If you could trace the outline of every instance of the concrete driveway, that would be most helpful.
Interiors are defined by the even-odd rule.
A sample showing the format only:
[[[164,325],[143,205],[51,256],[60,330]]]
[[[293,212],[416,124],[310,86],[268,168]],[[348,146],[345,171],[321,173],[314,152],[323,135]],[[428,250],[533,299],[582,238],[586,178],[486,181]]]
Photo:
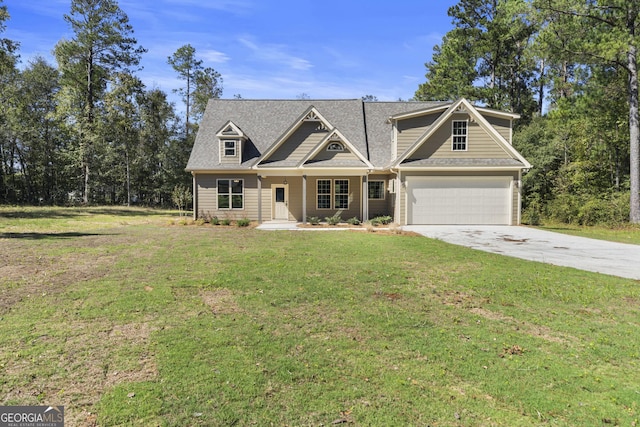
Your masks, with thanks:
[[[567,235],[520,226],[403,226],[404,230],[413,231],[428,237],[471,248],[524,259],[561,266],[565,266],[600,273],[640,280],[640,245],[617,243]]]

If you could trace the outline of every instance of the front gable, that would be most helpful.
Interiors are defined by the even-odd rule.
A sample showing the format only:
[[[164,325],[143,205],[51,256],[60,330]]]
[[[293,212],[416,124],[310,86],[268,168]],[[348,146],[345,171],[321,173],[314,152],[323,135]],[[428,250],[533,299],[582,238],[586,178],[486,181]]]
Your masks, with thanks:
[[[296,167],[321,141],[325,139],[331,127],[330,123],[313,107],[311,107],[300,116],[267,150],[260,158],[256,164],[256,167]]]
[[[326,136],[299,164],[300,167],[355,167],[374,168],[371,164],[344,136],[339,130],[333,128]]]
[[[530,164],[514,149],[505,137],[505,130],[500,131],[493,125],[475,108],[466,99],[461,99],[450,106],[437,117],[413,143],[394,162],[393,167],[422,164],[426,166],[431,162],[440,165],[446,165],[446,160],[451,160],[451,166],[464,164],[464,158],[470,164],[474,162],[481,164],[490,165],[489,159],[497,165],[509,165],[529,168]]]

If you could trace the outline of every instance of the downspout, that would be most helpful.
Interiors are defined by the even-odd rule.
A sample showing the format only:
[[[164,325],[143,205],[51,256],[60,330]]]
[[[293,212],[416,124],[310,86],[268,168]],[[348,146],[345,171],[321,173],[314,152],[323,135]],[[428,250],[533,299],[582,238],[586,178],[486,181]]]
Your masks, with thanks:
[[[197,212],[198,198],[197,189],[196,176],[195,172],[191,171],[193,179],[192,181],[193,183],[193,190],[192,188],[193,196],[193,217],[194,221],[197,220]]]

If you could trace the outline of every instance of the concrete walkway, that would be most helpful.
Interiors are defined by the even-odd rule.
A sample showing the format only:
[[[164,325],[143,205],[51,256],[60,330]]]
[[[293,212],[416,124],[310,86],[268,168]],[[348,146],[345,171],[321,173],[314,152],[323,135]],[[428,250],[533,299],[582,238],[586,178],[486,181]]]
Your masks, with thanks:
[[[413,231],[428,237],[479,250],[555,265],[571,267],[583,270],[640,280],[640,245],[625,244],[573,236],[520,226],[404,226],[402,230]]]

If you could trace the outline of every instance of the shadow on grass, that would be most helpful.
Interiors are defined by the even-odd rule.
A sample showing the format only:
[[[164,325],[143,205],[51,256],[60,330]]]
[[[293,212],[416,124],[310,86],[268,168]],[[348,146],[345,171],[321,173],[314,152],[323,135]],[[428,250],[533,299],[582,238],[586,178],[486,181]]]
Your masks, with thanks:
[[[44,207],[40,208],[28,207],[22,208],[18,207],[7,209],[0,209],[0,217],[19,219],[49,219],[78,217],[92,215],[105,215],[135,217],[144,216],[165,216],[172,211],[148,208],[105,207]]]
[[[0,233],[0,239],[10,239],[14,238],[21,239],[30,239],[34,240],[47,239],[65,239],[82,237],[97,236],[103,236],[112,235],[114,234],[94,233],[71,232],[53,233],[42,233],[30,232],[28,233]]]

